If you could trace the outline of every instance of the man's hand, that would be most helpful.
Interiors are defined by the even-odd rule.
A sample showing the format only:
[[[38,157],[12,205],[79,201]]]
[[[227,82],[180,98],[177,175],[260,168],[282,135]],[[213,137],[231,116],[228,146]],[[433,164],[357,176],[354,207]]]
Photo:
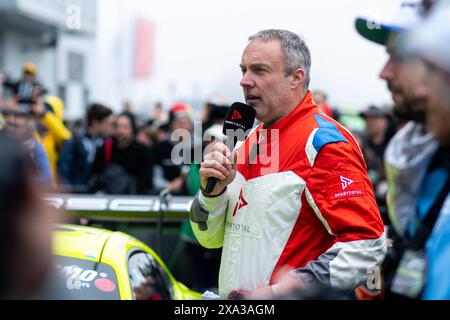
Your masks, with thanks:
[[[275,298],[275,296],[273,292],[272,287],[267,285],[263,285],[259,287],[249,295],[250,300],[251,299],[262,300],[270,300]]]
[[[203,189],[205,189],[209,178],[217,178],[218,180],[213,191],[208,195],[213,196],[221,194],[226,187],[233,181],[236,175],[236,153],[232,153],[224,143],[215,143],[210,153],[206,154],[204,162],[201,165],[200,170],[201,184]],[[229,160],[232,158],[233,162]]]
[[[251,299],[258,299],[267,300],[276,298],[282,296],[286,296],[298,290],[305,288],[304,282],[297,276],[289,272],[292,268],[288,266],[280,268],[280,269],[275,276],[275,285],[271,286],[263,285],[256,289],[250,296]]]

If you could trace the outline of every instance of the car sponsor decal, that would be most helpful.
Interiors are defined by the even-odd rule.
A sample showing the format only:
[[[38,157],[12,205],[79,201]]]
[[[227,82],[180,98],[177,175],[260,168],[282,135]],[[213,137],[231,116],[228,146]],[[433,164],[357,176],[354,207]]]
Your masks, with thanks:
[[[110,292],[114,291],[116,287],[113,281],[108,278],[108,274],[104,272],[98,272],[94,270],[85,269],[76,265],[64,266],[60,265],[56,265],[57,269],[67,278],[66,283],[66,288],[69,290],[80,290],[85,288],[88,289],[92,287],[92,283],[94,283],[95,287],[100,290],[106,292]]]
[[[102,279],[100,278],[95,280],[95,285],[98,290],[105,292],[112,292],[114,291],[116,287],[113,281],[112,281],[108,279]]]

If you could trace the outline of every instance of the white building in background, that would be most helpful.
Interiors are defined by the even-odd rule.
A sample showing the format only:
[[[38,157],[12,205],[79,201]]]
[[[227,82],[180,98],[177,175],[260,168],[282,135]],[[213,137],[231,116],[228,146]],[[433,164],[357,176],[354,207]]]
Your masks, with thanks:
[[[149,1],[97,0],[0,0],[0,72],[13,79],[19,79],[24,62],[34,62],[38,68],[38,79],[48,90],[50,95],[58,95],[64,100],[66,107],[64,117],[68,120],[74,120],[82,117],[89,102],[98,102],[106,104],[118,112],[122,110],[123,102],[130,102],[136,112],[145,116],[151,114],[152,109],[157,102],[162,102],[166,110],[175,102],[186,102],[200,109],[206,96],[217,91],[211,90],[205,83],[209,84],[218,77],[212,76],[205,77],[198,74],[199,68],[206,68],[201,64],[193,64],[193,56],[202,61],[204,56],[211,56],[204,50],[198,50],[198,43],[191,46],[190,42],[195,33],[183,36],[183,27],[173,20],[171,10],[162,10],[161,4]]]
[[[99,0],[98,31],[96,58],[98,62],[96,66],[98,75],[97,80],[93,88],[93,100],[104,103],[118,112],[122,111],[124,102],[129,102],[135,112],[144,116],[150,115],[155,104],[162,100],[165,106],[172,102],[167,97],[168,85],[161,89],[161,80],[158,75],[157,39],[159,32],[159,27],[148,13],[149,9],[158,5],[151,1],[140,1],[141,7],[137,6],[137,1],[107,0]]]
[[[117,111],[121,111],[123,103],[127,101],[131,103],[134,111],[144,116],[149,115],[157,102],[161,102],[167,111],[173,103],[185,102],[190,104],[200,110],[205,98],[210,92],[203,82],[212,83],[211,77],[206,79],[198,74],[199,68],[206,68],[200,63],[196,64],[186,57],[196,56],[201,62],[201,56],[207,54],[190,42],[196,35],[185,31],[187,26],[172,17],[178,12],[177,6],[181,1],[170,2],[138,0],[99,0],[97,48],[96,54],[98,63],[96,65],[98,77],[93,89],[93,100],[103,102]]]
[[[23,64],[27,62],[34,62],[38,68],[38,79],[48,90],[50,95],[58,95],[66,102],[65,119],[72,120],[82,117],[87,103],[90,99],[95,77],[94,60],[95,42],[97,23],[97,0],[0,0],[0,71],[14,79],[20,77]]]

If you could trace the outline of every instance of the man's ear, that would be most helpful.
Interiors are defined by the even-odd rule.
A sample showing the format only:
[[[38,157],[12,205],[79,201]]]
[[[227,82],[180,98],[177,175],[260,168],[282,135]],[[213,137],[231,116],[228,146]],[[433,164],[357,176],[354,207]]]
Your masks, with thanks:
[[[292,89],[296,89],[304,86],[305,75],[305,71],[303,69],[299,68],[292,73],[291,77],[291,82],[290,84]]]

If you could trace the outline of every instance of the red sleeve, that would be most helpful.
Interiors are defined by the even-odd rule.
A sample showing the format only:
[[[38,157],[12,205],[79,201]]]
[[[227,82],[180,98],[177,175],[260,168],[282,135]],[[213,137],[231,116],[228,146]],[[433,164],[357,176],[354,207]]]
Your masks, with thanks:
[[[348,143],[340,142],[326,145],[321,149],[307,179],[307,186],[309,193],[308,203],[318,215],[322,215],[324,221],[336,238],[336,242],[345,242],[378,238],[384,233],[384,226],[375,199],[372,185],[368,176],[365,163],[358,148]]]

